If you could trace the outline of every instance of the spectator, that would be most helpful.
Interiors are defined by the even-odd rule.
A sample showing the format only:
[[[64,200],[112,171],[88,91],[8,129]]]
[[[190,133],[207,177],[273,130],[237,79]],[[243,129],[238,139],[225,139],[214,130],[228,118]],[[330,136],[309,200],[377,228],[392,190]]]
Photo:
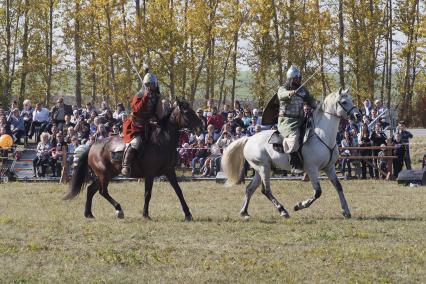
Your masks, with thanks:
[[[260,111],[256,108],[254,108],[252,112],[252,117],[256,117],[257,118],[256,123],[257,124],[261,125],[262,123],[262,119]],[[252,123],[253,125],[253,122]]]
[[[77,123],[74,129],[79,140],[87,139],[89,138],[90,132],[89,125],[83,120],[85,119],[80,119]]]
[[[5,134],[11,135],[12,137],[12,133],[11,130],[10,125],[7,120],[6,116],[3,114],[4,115],[0,115],[0,127],[3,127],[5,132]]]
[[[361,134],[359,140],[359,146],[362,147],[368,147],[372,146],[372,143],[370,139],[369,131],[368,126],[367,124],[363,124],[361,128]],[[374,176],[373,169],[370,161],[368,160],[361,160],[361,167],[362,179],[366,179],[367,171],[367,166],[368,168],[370,177],[373,178]],[[361,150],[360,152],[361,156],[371,156],[372,154],[372,150],[367,149],[365,150]]]
[[[76,136],[76,132],[74,128],[75,127],[69,126],[66,132],[66,136],[64,137],[64,141],[68,144],[70,144],[72,139],[72,137]]]
[[[63,125],[63,130],[64,134],[68,134],[65,132],[70,128],[68,127],[73,127],[76,125],[72,122],[71,121],[71,116],[69,115],[65,115],[65,121]]]
[[[405,158],[405,156],[407,153],[407,149],[408,145],[404,144],[402,140],[401,133],[397,132],[394,136],[394,138],[393,143],[395,147],[394,152],[394,156],[398,157],[397,158],[393,160],[393,174],[395,178],[398,177],[399,172],[402,170]]]
[[[51,145],[49,142],[49,135],[46,131],[41,134],[41,140],[38,144],[36,150],[36,156],[33,160],[33,164],[34,176],[35,177],[45,176],[46,172],[46,168],[47,166],[50,162],[50,155],[52,150]],[[41,167],[41,173],[39,173],[39,167]]]
[[[388,168],[387,167],[387,160],[382,157],[386,156],[386,144],[381,144],[380,147],[382,147],[380,151],[379,150],[378,155],[380,158],[379,157],[378,161],[379,172],[378,177],[379,175],[381,179],[386,179],[387,177]]]
[[[244,126],[244,128],[246,128],[250,126],[252,121],[252,118],[250,110],[247,108],[245,109],[244,110],[242,119]]]
[[[237,128],[236,126],[235,132],[235,136],[232,138],[235,139],[235,140],[240,138],[244,136],[243,132],[243,128],[239,126]]]
[[[90,135],[95,135],[98,130],[99,123],[100,125],[101,123],[101,117],[97,116],[92,120],[91,119],[90,128]]]
[[[388,111],[387,107],[383,105],[382,101],[378,99],[376,100],[375,101],[375,108],[377,112],[377,115],[381,117],[380,118],[379,120],[383,129],[386,129],[389,124],[387,121],[388,115],[387,111]]]
[[[204,146],[204,144],[203,140],[198,140],[198,142],[196,146],[197,147],[193,158],[191,163],[192,171],[192,175],[194,176],[196,168],[196,165],[197,161],[200,165],[200,169],[204,164],[204,162],[207,157],[208,157],[209,153],[208,149]]]
[[[207,125],[213,125],[214,127],[214,131],[217,133],[219,133],[224,123],[222,115],[218,114],[218,111],[216,106],[213,106],[211,115],[207,120]]]
[[[411,161],[409,147],[409,139],[412,139],[413,137],[412,133],[406,130],[406,126],[404,121],[400,121],[397,128],[397,132],[400,133],[401,137],[401,141],[406,145],[406,150],[404,160],[406,167],[409,170],[411,170]]]
[[[23,105],[23,109],[20,114],[24,121],[25,135],[27,135],[30,129],[34,110],[31,105],[31,101],[29,100],[24,100]]]
[[[101,141],[109,136],[106,130],[105,125],[101,123],[97,126],[97,130],[95,134],[95,141]]]
[[[200,108],[198,108],[196,112],[198,118],[202,121],[202,125],[203,129],[206,129],[207,127],[207,120],[205,116],[203,114],[203,110]]]
[[[260,125],[256,125],[255,128],[255,134],[260,133],[262,130],[262,126]]]
[[[11,114],[14,109],[18,109],[19,110],[18,102],[15,100],[13,100],[10,108],[8,112],[9,116]]]
[[[15,108],[10,114],[8,124],[9,122],[11,132],[15,139],[14,139],[16,143],[20,144],[21,138],[25,133],[24,119],[23,118],[20,114],[19,109]]]
[[[222,114],[223,121],[226,121],[227,119],[228,114],[230,111],[230,105],[225,103],[224,102],[222,109],[221,116]]]
[[[234,108],[232,112],[233,112],[234,116],[237,116],[238,113],[243,112],[243,110],[239,101],[237,100],[235,100],[234,103]]]
[[[246,134],[249,136],[251,136],[255,134],[255,129],[257,124],[258,126],[258,120],[256,116],[253,116],[252,119],[251,124],[246,130]]]
[[[382,128],[381,123],[377,122],[375,125],[375,128],[372,133],[370,137],[373,146],[379,146],[383,144],[387,145],[386,144],[387,137],[386,135],[383,131]],[[377,178],[379,177],[379,173],[378,169],[379,165],[378,164],[378,160],[375,159],[373,162],[374,162],[375,168],[375,177]],[[373,150],[374,155],[377,156],[380,151],[381,150]]]
[[[61,177],[62,167],[63,151],[66,151],[67,146],[64,146],[59,142],[56,146],[52,148],[51,154],[50,165],[51,165],[52,177]]]
[[[357,129],[357,133],[358,131],[358,126],[354,119],[355,118],[350,117],[348,120],[348,125],[347,123],[346,127],[345,131],[349,132],[350,134],[354,128]]]
[[[215,127],[211,124],[210,123],[207,127],[207,132],[204,136],[204,142],[207,147],[211,147],[217,140],[219,136],[219,135],[215,133]]]
[[[108,103],[106,101],[102,101],[101,103],[101,107],[100,107],[98,115],[101,117],[105,117],[107,112],[111,111],[110,110]]]
[[[117,124],[117,120],[113,117],[113,115],[112,111],[108,110],[107,112],[106,110],[105,116],[103,118],[103,123],[107,132],[111,130],[113,125]]]
[[[124,105],[122,103],[118,103],[115,111],[113,114],[113,118],[117,121],[121,121],[122,119],[122,115],[126,113]]]
[[[208,99],[206,105],[207,103],[207,105],[203,112],[203,116],[207,119],[213,114],[213,109],[215,105],[214,104],[214,100],[212,99]]]
[[[369,117],[371,112],[371,101],[369,99],[365,99],[367,100],[364,100],[363,104],[363,108],[361,109],[361,113],[365,116]]]
[[[88,119],[91,118],[92,112],[95,112],[96,111],[91,102],[87,102],[89,103],[86,103],[86,106],[82,113],[84,118],[84,119]]]
[[[64,100],[61,96],[57,101],[55,106],[51,108],[51,113],[52,123],[56,124],[58,128],[62,131],[63,130],[63,126],[65,122],[65,117],[66,115],[70,115],[70,117],[73,113],[72,107],[71,106],[64,103]]]
[[[43,133],[47,128],[49,121],[49,111],[47,108],[43,108],[41,103],[37,103],[36,108],[33,113],[32,122],[30,128],[30,130],[28,134],[31,139],[34,134],[37,126],[39,129],[39,133]],[[36,137],[35,140],[38,141],[40,137]]]
[[[349,158],[345,158],[341,160],[342,166],[342,176],[349,178],[353,175],[352,174],[351,162]],[[354,139],[352,137],[349,131],[345,131],[344,135],[344,139],[342,140],[341,145],[343,147],[354,147],[355,145]],[[341,156],[346,157],[350,157],[351,155],[351,150],[347,149],[342,151]],[[347,167],[347,175],[345,172]]]

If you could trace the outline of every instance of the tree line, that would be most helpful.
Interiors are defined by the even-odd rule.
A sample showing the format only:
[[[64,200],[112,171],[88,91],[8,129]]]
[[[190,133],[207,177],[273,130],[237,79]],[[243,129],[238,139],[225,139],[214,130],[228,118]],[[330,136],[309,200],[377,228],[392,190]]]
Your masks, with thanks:
[[[27,98],[51,103],[53,96],[67,92],[75,96],[75,103],[80,106],[86,101],[108,100],[111,104],[128,100],[141,86],[136,71],[143,75],[143,65],[148,64],[157,75],[163,93],[172,98],[176,96],[183,97],[192,102],[197,98],[207,99],[213,98],[221,102],[233,102],[237,97],[239,67],[245,65],[250,71],[251,100],[262,106],[285,81],[285,72],[292,63],[301,69],[305,79],[313,75],[307,86],[318,97],[324,96],[339,87],[350,87],[359,105],[366,98],[378,98],[397,109],[401,118],[414,123],[425,125],[426,91],[425,75],[426,27],[425,4],[419,0],[165,0],[76,0],[72,1],[54,0],[1,0],[0,5],[0,87],[2,104],[7,105],[12,98],[20,100]]]

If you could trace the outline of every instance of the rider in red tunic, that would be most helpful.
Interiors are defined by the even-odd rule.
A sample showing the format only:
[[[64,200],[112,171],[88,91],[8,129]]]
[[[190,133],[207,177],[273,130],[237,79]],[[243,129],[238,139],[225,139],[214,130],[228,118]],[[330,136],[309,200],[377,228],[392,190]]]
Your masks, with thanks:
[[[146,131],[151,119],[156,116],[160,120],[163,114],[160,94],[156,85],[156,77],[151,73],[147,73],[144,78],[143,83],[145,89],[137,93],[133,98],[131,102],[131,106],[132,112],[128,119],[123,124],[123,138],[126,145],[124,153],[122,168],[122,175],[129,176],[131,171],[130,167],[134,159],[138,156],[138,152],[142,149]]]

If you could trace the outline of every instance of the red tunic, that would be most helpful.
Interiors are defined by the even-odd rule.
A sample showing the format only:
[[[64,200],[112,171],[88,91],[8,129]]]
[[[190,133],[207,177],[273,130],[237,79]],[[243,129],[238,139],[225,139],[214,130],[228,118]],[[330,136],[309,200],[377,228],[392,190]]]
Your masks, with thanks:
[[[143,96],[135,95],[132,100],[130,105],[132,110],[132,115],[124,121],[123,126],[123,138],[125,143],[129,143],[136,135],[140,133],[144,133],[145,129],[145,123],[139,123],[135,122],[132,116],[136,117],[140,119],[146,119],[146,113],[150,96],[146,90]]]

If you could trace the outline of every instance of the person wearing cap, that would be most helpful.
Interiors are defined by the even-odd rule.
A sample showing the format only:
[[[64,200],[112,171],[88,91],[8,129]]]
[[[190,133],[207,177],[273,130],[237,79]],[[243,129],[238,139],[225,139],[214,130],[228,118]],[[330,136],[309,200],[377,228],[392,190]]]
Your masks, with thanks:
[[[303,173],[303,167],[298,152],[300,145],[299,146],[300,128],[303,124],[304,116],[303,107],[306,102],[313,110],[316,106],[316,99],[310,95],[307,89],[303,86],[301,86],[301,81],[302,77],[300,71],[293,65],[287,70],[287,81],[285,85],[280,87],[277,94],[279,101],[279,109],[278,128],[281,134],[284,138],[283,142],[284,152],[290,154],[290,163],[293,173],[298,174]]]
[[[147,73],[143,78],[144,89],[136,94],[133,98],[130,105],[132,111],[129,117],[124,121],[123,128],[123,138],[126,145],[122,166],[122,175],[126,176],[130,176],[131,172],[131,165],[133,161],[138,155],[142,149],[145,137],[147,134],[148,128],[147,126],[152,118],[156,117],[160,120],[163,116],[162,101],[161,96],[156,85],[156,79],[152,73]]]

